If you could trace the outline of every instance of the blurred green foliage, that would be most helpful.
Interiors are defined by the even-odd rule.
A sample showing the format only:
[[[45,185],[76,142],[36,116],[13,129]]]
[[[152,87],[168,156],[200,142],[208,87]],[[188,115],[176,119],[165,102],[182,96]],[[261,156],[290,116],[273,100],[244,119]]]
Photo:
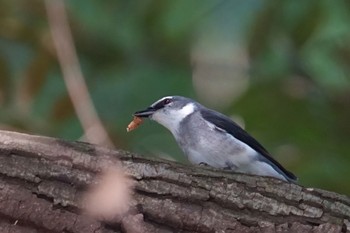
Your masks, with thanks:
[[[193,57],[193,46],[204,40],[204,57],[211,55],[208,48],[219,53],[224,41],[237,47],[248,58],[246,63],[239,53],[233,55],[248,68],[233,64],[234,73],[247,79],[247,89],[226,106],[207,104],[229,115],[238,115],[244,120],[247,130],[253,135],[283,164],[298,175],[301,184],[350,194],[350,184],[346,177],[350,177],[350,76],[350,6],[349,2],[340,0],[282,1],[234,0],[230,1],[188,0],[172,1],[168,0],[110,1],[75,0],[65,2],[82,69],[97,111],[117,147],[149,155],[159,155],[177,160],[186,161],[169,132],[155,123],[147,122],[136,131],[127,134],[125,129],[134,111],[142,109],[162,96],[175,94],[193,97],[206,104],[206,98],[201,98],[192,76],[196,61]],[[1,0],[0,5],[0,128],[77,140],[84,134],[77,118],[66,90],[51,38],[44,2],[39,0]],[[204,67],[214,66],[218,70],[223,69],[216,58]]]

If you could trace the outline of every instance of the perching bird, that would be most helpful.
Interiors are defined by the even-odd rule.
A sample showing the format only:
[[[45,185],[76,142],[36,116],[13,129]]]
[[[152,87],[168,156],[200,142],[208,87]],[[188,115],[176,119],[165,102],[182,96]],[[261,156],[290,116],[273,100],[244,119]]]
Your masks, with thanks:
[[[145,118],[148,117],[162,125],[171,131],[177,142],[190,161],[195,164],[203,164],[217,168],[229,169],[238,172],[258,175],[275,177],[290,182],[296,182],[297,179],[295,175],[285,169],[282,165],[272,158],[265,148],[243,129],[228,117],[216,111],[207,108],[195,101],[191,99],[179,96],[167,96],[157,101],[145,110],[135,112],[134,116]]]

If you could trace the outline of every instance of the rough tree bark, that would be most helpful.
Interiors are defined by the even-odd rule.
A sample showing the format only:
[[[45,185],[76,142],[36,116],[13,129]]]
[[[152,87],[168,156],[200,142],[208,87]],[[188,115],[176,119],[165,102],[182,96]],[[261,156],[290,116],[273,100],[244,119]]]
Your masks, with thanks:
[[[271,178],[258,177],[240,174],[234,174],[191,166],[187,166],[167,161],[148,159],[120,150],[111,150],[80,142],[70,142],[59,139],[29,135],[4,131],[0,131],[0,232],[78,232],[184,232],[328,232],[347,232],[350,228],[350,199],[345,196],[322,190],[305,188],[294,184],[287,183]],[[115,157],[120,159],[123,166],[136,182],[131,211],[121,220],[106,222],[95,220],[81,214],[81,194],[101,169],[101,161],[115,163]],[[134,225],[143,226],[137,230],[133,229]]]

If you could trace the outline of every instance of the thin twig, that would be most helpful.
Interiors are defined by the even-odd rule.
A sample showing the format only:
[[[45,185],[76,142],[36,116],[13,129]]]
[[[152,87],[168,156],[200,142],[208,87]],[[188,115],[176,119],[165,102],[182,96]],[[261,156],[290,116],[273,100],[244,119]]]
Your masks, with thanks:
[[[65,9],[64,0],[45,0],[45,4],[47,12],[49,24],[53,40],[57,53],[59,63],[63,73],[63,78],[67,88],[67,90],[72,102],[79,121],[80,121],[85,133],[85,137],[89,142],[113,147],[113,143],[109,138],[107,133],[102,124],[97,114],[87,88],[80,66],[77,56],[67,16]]]

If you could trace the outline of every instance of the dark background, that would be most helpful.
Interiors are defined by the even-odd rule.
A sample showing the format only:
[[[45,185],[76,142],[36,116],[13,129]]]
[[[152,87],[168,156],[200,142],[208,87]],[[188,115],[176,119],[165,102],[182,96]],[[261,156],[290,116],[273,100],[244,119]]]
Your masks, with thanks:
[[[350,2],[337,0],[283,1],[240,0],[233,1],[189,0],[144,0],[134,1],[106,0],[102,1],[84,0],[65,1],[71,28],[82,71],[98,114],[116,147],[148,155],[160,156],[170,159],[186,161],[171,135],[166,129],[152,122],[147,122],[135,131],[127,134],[125,129],[134,111],[142,109],[161,97],[168,95],[184,95],[195,99],[207,106],[233,117],[267,148],[285,167],[297,174],[302,185],[327,189],[350,195],[350,148],[349,144],[350,128]],[[44,0],[1,0],[0,8],[0,127],[4,129],[76,140],[81,139],[84,132],[72,106],[56,56],[56,52],[51,37]]]

